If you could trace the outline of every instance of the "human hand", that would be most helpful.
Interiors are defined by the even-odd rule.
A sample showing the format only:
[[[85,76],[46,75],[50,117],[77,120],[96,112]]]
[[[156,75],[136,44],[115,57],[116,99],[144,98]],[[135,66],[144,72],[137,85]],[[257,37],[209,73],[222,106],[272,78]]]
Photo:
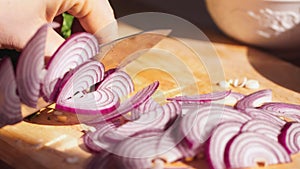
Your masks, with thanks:
[[[94,34],[100,43],[111,40],[117,33],[117,26],[112,9],[108,1],[109,0],[32,0],[28,1],[22,0],[0,0],[0,48],[4,48],[21,50],[41,25],[52,22],[54,18],[64,12],[67,12],[77,18],[82,26],[86,31]],[[52,29],[49,29],[48,34],[45,55],[50,57],[58,47],[64,40],[63,38]]]

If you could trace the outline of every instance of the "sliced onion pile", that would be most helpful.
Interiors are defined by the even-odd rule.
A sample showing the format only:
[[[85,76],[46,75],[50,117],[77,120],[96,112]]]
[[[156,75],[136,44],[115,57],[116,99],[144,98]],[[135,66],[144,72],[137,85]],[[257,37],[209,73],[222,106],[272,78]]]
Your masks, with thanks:
[[[30,40],[21,54],[16,73],[16,83],[14,77],[10,62],[5,59],[1,62],[0,73],[0,91],[5,94],[0,96],[1,114],[0,125],[15,123],[20,120],[20,101],[32,107],[36,106],[38,97],[42,97],[49,102],[56,102],[56,109],[73,113],[81,114],[91,117],[81,121],[88,125],[94,126],[95,131],[86,132],[83,137],[85,146],[93,152],[98,153],[87,167],[92,168],[107,168],[108,163],[117,161],[119,169],[162,169],[167,164],[200,154],[205,152],[211,167],[217,169],[251,167],[261,164],[268,165],[292,162],[290,155],[300,152],[300,144],[298,137],[300,131],[299,118],[299,105],[272,102],[272,91],[268,89],[258,91],[248,95],[244,95],[229,91],[218,92],[189,96],[179,96],[167,99],[165,104],[159,105],[152,96],[158,88],[160,82],[156,81],[138,91],[134,91],[134,85],[131,76],[117,68],[106,70],[100,62],[90,59],[100,51],[96,39],[91,35],[86,33],[76,34],[66,41],[56,52],[48,64],[44,64],[44,49],[48,26],[44,24]],[[237,102],[233,105],[224,105],[221,101],[228,98],[232,98]],[[294,121],[293,124],[281,119],[288,119]]]

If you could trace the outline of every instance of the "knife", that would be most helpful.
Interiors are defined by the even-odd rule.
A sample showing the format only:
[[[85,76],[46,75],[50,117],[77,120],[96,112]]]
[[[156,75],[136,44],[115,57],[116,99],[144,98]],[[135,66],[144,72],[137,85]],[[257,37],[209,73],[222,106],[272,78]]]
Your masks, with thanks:
[[[125,66],[145,53],[152,48],[171,33],[171,29],[158,29],[156,30],[146,31],[142,31],[137,33],[122,37],[106,43],[100,45],[100,52],[92,59],[99,61],[103,63],[107,69],[112,68],[121,68]],[[37,108],[33,108],[29,107],[24,104],[21,104],[22,117],[25,118],[29,116],[33,116],[42,110],[52,105],[48,103],[41,98],[38,101]],[[132,43],[137,45],[127,45]],[[139,52],[137,55],[133,53]],[[122,49],[126,48],[126,50]]]

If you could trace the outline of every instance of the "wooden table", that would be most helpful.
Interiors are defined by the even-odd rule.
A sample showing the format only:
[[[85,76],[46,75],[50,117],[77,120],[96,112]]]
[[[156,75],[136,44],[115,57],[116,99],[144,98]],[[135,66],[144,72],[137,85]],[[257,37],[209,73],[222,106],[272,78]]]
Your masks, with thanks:
[[[190,39],[184,39],[192,48],[202,52],[202,56],[207,60],[203,61],[199,61],[195,53],[188,48],[182,46],[179,41],[171,38],[165,39],[155,46],[155,50],[142,56],[138,61],[133,63],[125,69],[133,77],[136,87],[140,88],[154,80],[159,80],[161,84],[159,91],[161,95],[155,95],[158,97],[171,96],[181,92],[185,94],[192,93],[206,93],[218,89],[217,83],[221,78],[230,79],[241,78],[246,77],[250,79],[257,79],[260,83],[260,89],[269,88],[273,90],[274,100],[291,103],[300,104],[300,68],[285,62],[260,51],[243,45],[220,43],[214,42],[212,49],[209,42]],[[50,109],[46,109],[41,112],[39,116],[27,121],[23,121],[15,125],[3,127],[0,131],[0,159],[4,161],[14,168],[24,168],[28,169],[43,168],[56,169],[66,168],[71,169],[84,168],[93,155],[87,151],[83,145],[81,137],[83,134],[81,125],[73,124],[76,120],[76,116],[65,113],[61,114]],[[300,168],[300,157],[294,159],[294,163],[268,168]],[[184,164],[179,162],[178,165],[189,165],[199,169],[200,164],[206,165],[200,160]],[[134,29],[125,25],[120,25],[120,31],[122,35],[132,31]],[[246,94],[256,91],[243,88],[232,88],[232,90]],[[209,74],[207,68],[203,62],[210,63],[217,60],[221,64],[209,68]],[[59,119],[60,115],[68,117],[66,121]],[[191,84],[190,74],[196,83]],[[166,50],[170,52],[162,54],[160,50]],[[149,68],[148,71],[141,71],[142,68]],[[154,66],[159,69],[149,69]],[[181,67],[189,70],[177,69]],[[170,58],[175,60],[170,63]]]

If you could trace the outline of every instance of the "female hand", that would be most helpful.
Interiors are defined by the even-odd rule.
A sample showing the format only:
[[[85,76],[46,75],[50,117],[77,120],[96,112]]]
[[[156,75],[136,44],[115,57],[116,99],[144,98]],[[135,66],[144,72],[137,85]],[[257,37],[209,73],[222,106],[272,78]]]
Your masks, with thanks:
[[[94,34],[100,43],[110,40],[117,34],[117,26],[112,9],[108,1],[109,0],[29,0],[0,0],[0,48],[5,48],[21,50],[41,25],[52,22],[55,16],[57,16],[64,12],[67,12],[77,18],[82,26],[86,31]],[[52,29],[48,31],[48,33],[45,56],[51,56],[58,47],[64,40],[64,39]]]

